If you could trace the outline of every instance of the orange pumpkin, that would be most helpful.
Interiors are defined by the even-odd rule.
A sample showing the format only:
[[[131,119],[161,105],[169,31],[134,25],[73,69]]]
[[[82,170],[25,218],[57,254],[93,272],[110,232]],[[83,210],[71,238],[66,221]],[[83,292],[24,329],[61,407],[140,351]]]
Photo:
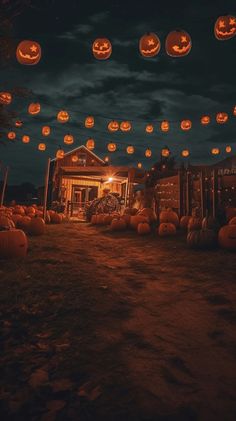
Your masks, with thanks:
[[[105,60],[109,58],[111,56],[112,52],[112,46],[110,41],[106,38],[98,38],[93,42],[92,49],[93,54],[96,59],[101,60]]]
[[[153,133],[154,129],[153,125],[149,124],[145,126],[147,127],[145,129],[146,133]]]
[[[184,149],[184,151],[183,149],[181,153],[182,157],[187,158],[185,157],[189,157],[190,153],[188,149]]]
[[[232,224],[230,225],[226,225],[221,228],[219,232],[218,237],[219,245],[223,248],[225,248],[231,250],[236,250],[236,225]]]
[[[158,233],[160,237],[164,237],[176,235],[176,227],[173,223],[167,222],[166,223],[162,223],[160,224],[158,229]]]
[[[147,150],[146,148],[145,155],[148,159],[149,158],[152,156],[152,151],[148,148]]]
[[[180,125],[181,129],[185,131],[190,130],[192,126],[192,122],[189,120],[182,120]]]
[[[0,230],[9,229],[15,228],[15,225],[12,219],[11,219],[6,215],[4,215],[0,214]]]
[[[230,145],[227,145],[225,149],[226,153],[231,153],[232,149]]]
[[[5,231],[1,231],[0,234],[0,258],[23,258],[26,256],[28,247],[28,241],[26,236],[24,232],[20,230],[16,229],[12,229],[14,230]]]
[[[236,104],[233,108],[233,115],[236,116]]]
[[[17,128],[22,127],[23,123],[22,121],[18,120],[15,122],[15,127],[19,127]]]
[[[87,149],[92,150],[95,148],[95,143],[94,139],[91,138],[87,140],[86,145]]]
[[[180,229],[185,230],[189,229],[188,228],[188,225],[190,220],[192,217],[187,215],[186,216],[182,216],[180,220]]]
[[[28,113],[32,115],[36,115],[40,113],[41,107],[42,106],[38,103],[31,103],[28,107]]]
[[[39,44],[37,42],[29,40],[24,40],[18,44],[16,52],[16,57],[19,63],[25,65],[35,65],[40,61],[41,57],[41,48]]]
[[[36,218],[32,218],[30,223],[29,226],[29,233],[30,235],[34,235],[36,236],[44,234],[45,230],[45,221],[40,217],[34,217]]]
[[[155,222],[157,220],[157,216],[155,212],[154,213],[153,209],[149,208],[145,208],[141,209],[138,213],[140,215],[144,216],[148,218],[149,222]]]
[[[210,122],[210,116],[206,115],[205,115],[201,117],[201,124],[204,125],[208,125]]]
[[[236,17],[231,15],[224,15],[226,16],[221,16],[216,20],[214,28],[214,33],[216,38],[221,41],[227,40],[235,36],[236,34]]]
[[[67,112],[68,111],[62,110],[58,112],[57,117],[57,121],[61,123],[65,123],[68,122],[70,117],[69,118],[69,113]]]
[[[189,233],[191,231],[200,230],[202,227],[202,218],[198,217],[191,217],[189,220],[188,225],[188,229]]]
[[[166,132],[168,132],[170,128],[170,125],[168,121],[167,120],[163,120],[161,123],[160,127],[161,131]]]
[[[227,113],[223,112],[219,112],[221,113],[217,113],[216,118],[217,123],[222,124],[223,124],[227,122],[229,117]]]
[[[215,147],[216,148],[212,148],[211,151],[212,155],[218,155],[220,153],[220,149]]]
[[[30,223],[31,223],[31,217],[29,216],[22,216],[17,222],[16,224],[17,228],[23,230],[24,232],[28,232]]]
[[[45,151],[46,149],[46,144],[44,143],[39,143],[38,146],[38,150],[41,151]]]
[[[62,218],[61,217],[58,213],[50,211],[50,219],[52,224],[60,224],[62,222]]]
[[[12,101],[12,96],[10,92],[6,92],[2,91],[0,93],[0,104],[5,105],[9,105]]]
[[[28,214],[32,214],[35,215],[36,214],[36,210],[34,206],[30,206],[26,208],[25,212],[28,216]]]
[[[108,163],[109,161],[109,156],[107,156],[104,158],[104,162]]]
[[[147,33],[140,38],[139,44],[139,48],[140,54],[144,57],[152,57],[156,56],[159,52],[161,47],[161,43],[159,37],[154,33]]]
[[[22,138],[22,142],[27,144],[28,143],[30,142],[30,137],[28,135],[24,135]]]
[[[73,155],[71,158],[72,162],[74,163],[78,162],[79,159],[77,155]]]
[[[135,230],[137,230],[138,225],[143,222],[144,222],[148,223],[149,221],[148,217],[145,217],[147,216],[136,214],[138,215],[131,216],[130,221],[130,227]]]
[[[145,235],[150,234],[151,230],[149,223],[145,222],[142,222],[138,224],[137,231],[139,235]]]
[[[161,156],[166,158],[170,156],[170,152],[169,148],[165,147],[166,148],[162,148],[161,152]]]
[[[86,116],[85,122],[85,126],[86,128],[90,128],[94,127],[94,117],[92,116],[88,116],[87,118]]]
[[[25,211],[23,207],[19,205],[16,205],[14,208],[14,209],[13,213],[23,215],[21,216],[25,215]]]
[[[74,139],[73,135],[69,134],[68,134],[64,136],[64,143],[68,145],[70,145],[74,143]]]
[[[107,146],[108,151],[111,152],[115,152],[117,148],[116,144],[114,143],[109,143]]]
[[[171,209],[165,209],[167,210],[163,210],[160,212],[159,219],[160,223],[171,223],[175,225],[177,228],[179,225],[179,218],[176,212],[175,212]]]
[[[127,154],[133,154],[135,150],[133,146],[127,146],[126,150]]]
[[[113,220],[112,218],[111,226],[110,226],[112,231],[122,231],[126,229],[127,227],[127,225],[124,219],[120,218],[114,218]]]
[[[130,131],[132,127],[130,122],[128,121],[122,121],[120,125],[120,130],[124,132],[126,132]]]
[[[137,165],[137,166],[140,170],[142,167],[142,163],[140,161]]]
[[[115,132],[119,130],[119,124],[118,122],[113,120],[112,122],[111,120],[108,124],[108,130],[111,132]]]
[[[236,225],[236,217],[233,217],[231,220],[230,218],[229,225]]]
[[[182,30],[176,30],[171,32],[167,35],[165,46],[167,54],[172,57],[179,57],[186,56],[191,51],[192,45],[191,38],[189,34],[186,31]]]
[[[63,159],[65,154],[64,150],[60,149],[58,149],[56,153],[56,158],[59,159]]]
[[[49,136],[51,131],[50,127],[48,126],[43,126],[42,129],[42,135],[45,136]]]
[[[12,131],[8,132],[7,136],[9,140],[14,140],[16,137],[16,133]]]

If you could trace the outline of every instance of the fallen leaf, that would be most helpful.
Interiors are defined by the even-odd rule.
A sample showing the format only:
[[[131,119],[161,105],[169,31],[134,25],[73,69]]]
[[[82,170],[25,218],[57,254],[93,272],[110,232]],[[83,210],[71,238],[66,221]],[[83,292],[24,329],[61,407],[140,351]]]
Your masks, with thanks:
[[[33,373],[31,374],[30,378],[29,383],[31,387],[36,388],[47,382],[48,382],[48,374],[45,370],[39,369],[38,369]]]

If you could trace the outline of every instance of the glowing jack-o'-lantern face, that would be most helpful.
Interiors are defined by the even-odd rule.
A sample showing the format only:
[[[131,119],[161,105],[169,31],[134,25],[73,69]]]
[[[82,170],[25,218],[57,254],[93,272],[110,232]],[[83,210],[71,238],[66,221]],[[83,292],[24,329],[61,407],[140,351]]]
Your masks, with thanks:
[[[161,43],[159,38],[158,37],[155,33],[147,33],[140,38],[139,45],[139,50],[141,55],[145,57],[151,57],[156,56],[159,52],[161,47]]]
[[[112,46],[109,40],[105,38],[99,38],[95,40],[92,47],[92,51],[95,58],[99,60],[104,60],[108,59],[111,56],[112,52]]]
[[[56,153],[56,158],[59,159],[63,159],[65,154],[64,150],[60,149],[58,149]]]
[[[30,137],[28,135],[24,135],[22,138],[22,142],[26,144],[30,142]]]
[[[233,111],[233,115],[236,116],[236,106],[234,106]]]
[[[227,145],[225,149],[226,153],[231,153],[232,149],[230,145]]]
[[[150,149],[146,149],[145,154],[146,157],[148,158],[152,156],[152,151]]]
[[[42,135],[45,136],[49,136],[51,131],[50,127],[48,126],[43,126],[42,129]]]
[[[40,113],[41,107],[39,103],[31,103],[28,108],[28,113],[32,115],[35,115]]]
[[[210,116],[206,115],[204,116],[202,116],[201,119],[201,124],[204,125],[208,125],[210,122]]]
[[[7,135],[8,139],[13,140],[16,138],[16,133],[12,131],[10,131],[10,133],[9,131]]]
[[[153,133],[154,129],[153,125],[149,124],[150,125],[147,125],[145,129],[146,133]]]
[[[107,164],[109,161],[109,157],[107,155],[104,159],[104,160]]]
[[[128,121],[125,121],[121,122],[120,126],[120,130],[124,132],[126,132],[130,131],[132,127],[130,122]]]
[[[110,122],[109,122],[108,126],[108,130],[111,132],[115,132],[119,130],[119,123],[116,121],[112,121]]]
[[[134,147],[132,146],[127,146],[126,150],[127,154],[133,154],[134,152]]]
[[[41,151],[45,151],[46,149],[46,144],[44,143],[39,143],[38,146],[38,150]]]
[[[23,40],[18,46],[16,51],[16,55],[17,59],[20,64],[29,65],[33,65],[37,64],[40,60],[41,56],[41,48],[39,44],[37,42],[28,40]]]
[[[212,148],[211,151],[212,155],[218,155],[220,153],[220,149],[218,148]]]
[[[22,121],[18,120],[15,122],[15,127],[19,127],[17,128],[22,127],[23,123]]]
[[[236,35],[236,17],[229,15],[225,15],[227,16],[220,16],[217,20],[214,27],[214,33],[216,38],[221,41],[230,39]]]
[[[182,120],[181,122],[181,126],[180,124],[182,130],[186,131],[191,129],[192,125],[192,122],[189,120]]]
[[[165,45],[167,54],[173,57],[179,57],[186,56],[191,51],[192,45],[191,38],[189,34],[185,31],[181,30],[177,30],[169,33],[166,39],[166,41]]]
[[[7,92],[0,92],[0,104],[7,105],[9,105],[12,101],[12,97],[11,93]]]
[[[189,150],[187,149],[183,150],[182,150],[181,154],[183,158],[184,157],[185,158],[189,156],[190,154]]]
[[[91,138],[92,139],[88,139],[86,143],[86,145],[87,149],[92,150],[95,148],[95,141]]]
[[[85,120],[85,126],[86,128],[90,128],[94,127],[94,117],[92,116],[88,116]]]
[[[217,113],[216,118],[217,123],[222,124],[226,123],[228,120],[228,114],[224,112],[219,112],[221,113]]]
[[[108,151],[111,152],[115,152],[117,148],[116,144],[114,143],[109,143],[107,146]]]
[[[137,166],[140,170],[142,167],[142,163],[140,161],[137,165]]]
[[[64,136],[64,143],[68,145],[70,145],[74,143],[74,139],[73,135],[69,134],[68,134]]]
[[[170,154],[170,150],[167,148],[163,148],[161,151],[162,158],[163,157],[169,157]]]
[[[161,131],[165,132],[169,131],[170,127],[169,122],[167,120],[163,120],[165,121],[162,121],[160,127]]]
[[[71,159],[73,163],[79,162],[78,161],[79,159],[77,155],[73,155]]]
[[[69,113],[67,111],[63,110],[62,110],[58,112],[57,117],[57,121],[61,122],[59,123],[64,123],[68,122],[69,118]]]

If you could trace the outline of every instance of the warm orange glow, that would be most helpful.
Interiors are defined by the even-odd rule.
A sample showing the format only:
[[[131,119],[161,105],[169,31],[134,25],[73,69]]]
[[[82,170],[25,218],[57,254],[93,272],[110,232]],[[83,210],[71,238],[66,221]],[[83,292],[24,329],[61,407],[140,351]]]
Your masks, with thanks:
[[[10,131],[10,133],[9,131],[7,135],[8,139],[13,140],[16,138],[16,133],[12,131]]]
[[[130,122],[128,121],[125,121],[121,122],[120,126],[120,130],[124,132],[126,132],[130,131],[132,127]]]
[[[44,143],[39,143],[38,146],[38,150],[41,151],[45,151],[46,149],[46,144]]]
[[[169,131],[170,127],[170,125],[168,121],[167,120],[163,120],[161,123],[160,127],[161,131],[165,132]]]
[[[116,144],[114,143],[109,143],[107,146],[108,151],[111,152],[115,152],[117,148]]]
[[[216,148],[212,148],[211,151],[212,155],[218,155],[220,153],[220,149],[215,147]]]
[[[201,117],[201,124],[204,125],[208,125],[210,122],[210,116],[206,115],[205,115]]]
[[[45,136],[49,136],[51,131],[50,127],[48,126],[43,126],[42,129],[42,135]]]
[[[134,147],[132,146],[127,146],[126,151],[128,154],[133,154],[134,152]]]
[[[89,139],[88,139],[86,143],[86,147],[90,150],[93,150],[95,147],[95,141],[91,138]]]
[[[69,113],[67,112],[68,111],[62,110],[58,112],[57,117],[57,121],[61,123],[65,123],[68,122],[70,117],[69,118]]]
[[[140,161],[137,165],[137,166],[139,169],[142,168],[142,163]]]
[[[224,16],[220,16],[215,23],[214,29],[214,33],[216,38],[221,41],[230,39],[236,35],[236,17],[235,17],[231,15],[228,15]]]
[[[169,157],[170,154],[170,150],[167,148],[163,148],[161,151],[162,158],[163,157]]]
[[[229,117],[227,113],[223,112],[219,112],[221,113],[217,113],[216,118],[217,123],[222,124],[223,124],[227,122]]]
[[[22,138],[22,142],[25,143],[29,143],[30,141],[30,137],[28,135],[24,135]]]
[[[56,158],[59,159],[63,159],[65,154],[64,150],[60,149],[58,149],[56,153]]]
[[[85,120],[85,127],[88,128],[93,128],[94,126],[94,117],[92,116],[88,116]]]
[[[190,130],[192,126],[192,122],[189,120],[182,120],[181,123],[181,129],[185,131]]]
[[[145,131],[148,133],[153,133],[154,129],[153,125],[150,124],[146,126]]]
[[[68,134],[64,136],[64,143],[68,145],[70,145],[74,143],[74,139],[73,135],[69,134]]]
[[[37,42],[28,40],[24,40],[18,44],[16,52],[16,57],[19,63],[25,65],[33,65],[37,64],[40,60],[41,56],[41,48],[39,44]]]
[[[189,34],[186,31],[182,30],[177,30],[169,33],[166,39],[165,47],[166,49],[167,54],[173,57],[181,57],[187,55],[191,51],[192,45],[191,38]]]
[[[104,159],[105,162],[109,162],[109,157],[107,155]]]
[[[113,120],[112,122],[111,120],[108,124],[108,130],[111,132],[115,132],[119,130],[119,124],[118,122]]]
[[[154,33],[147,33],[140,38],[139,45],[139,50],[141,55],[145,57],[152,57],[156,56],[159,52],[161,47],[161,43],[159,37]]]
[[[35,115],[40,113],[41,107],[39,103],[31,103],[28,107],[28,113],[32,115]]]
[[[101,60],[105,60],[109,58],[111,56],[112,52],[112,46],[110,41],[106,38],[98,38],[93,42],[92,49],[93,54],[96,59]]]
[[[78,161],[79,159],[77,155],[73,155],[71,159],[73,163],[79,162]]]
[[[15,127],[22,127],[23,123],[22,121],[18,120],[15,122]]]
[[[145,154],[146,157],[148,158],[152,156],[152,151],[150,149],[146,149]]]
[[[233,115],[236,116],[236,104],[233,109]]]
[[[230,145],[229,145],[227,146],[226,146],[225,150],[227,153],[231,153],[232,149]]]
[[[12,101],[12,97],[11,93],[7,92],[0,92],[0,104],[7,105],[9,105]]]
[[[187,149],[183,150],[182,149],[181,155],[184,157],[188,157],[190,154],[189,150]]]

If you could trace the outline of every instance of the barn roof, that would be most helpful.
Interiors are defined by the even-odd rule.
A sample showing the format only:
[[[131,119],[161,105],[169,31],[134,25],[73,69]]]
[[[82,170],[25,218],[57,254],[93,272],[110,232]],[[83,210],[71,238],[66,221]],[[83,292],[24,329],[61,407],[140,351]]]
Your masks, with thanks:
[[[82,146],[77,147],[70,151],[66,152],[64,156],[69,156],[67,155],[73,154],[78,151],[80,150],[83,151],[87,153],[98,160],[102,163],[105,164],[105,161],[99,157],[95,153],[88,149],[85,145],[80,145]],[[51,161],[56,161],[57,159],[58,158],[55,158],[51,159]]]

